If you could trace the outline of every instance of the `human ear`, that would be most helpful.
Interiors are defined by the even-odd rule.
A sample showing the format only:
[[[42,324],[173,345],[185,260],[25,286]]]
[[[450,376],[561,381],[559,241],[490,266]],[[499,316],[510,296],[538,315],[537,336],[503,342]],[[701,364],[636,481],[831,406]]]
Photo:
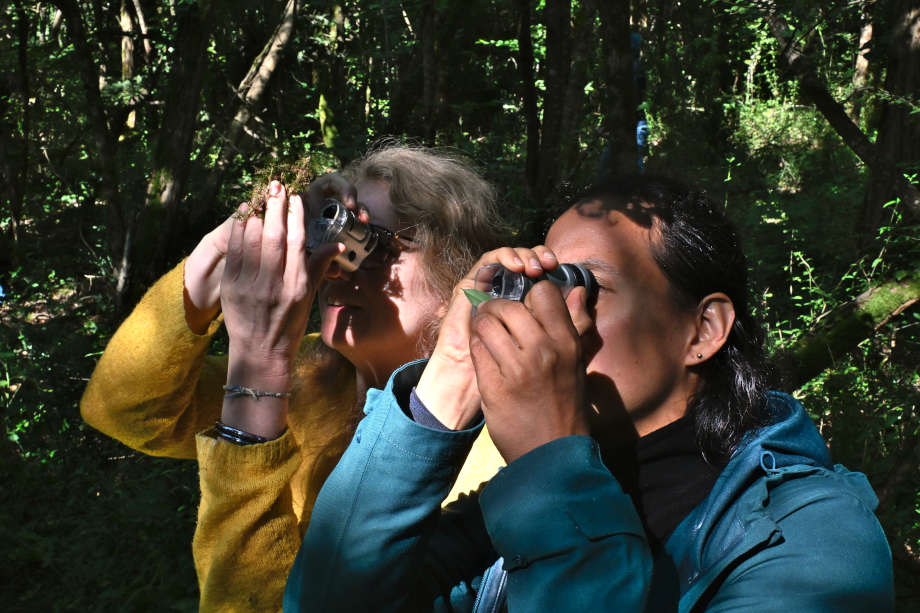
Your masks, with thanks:
[[[703,363],[717,353],[725,343],[731,331],[735,318],[734,306],[731,300],[726,294],[720,292],[706,295],[699,303],[696,312],[694,335],[688,347],[684,363],[689,366]]]

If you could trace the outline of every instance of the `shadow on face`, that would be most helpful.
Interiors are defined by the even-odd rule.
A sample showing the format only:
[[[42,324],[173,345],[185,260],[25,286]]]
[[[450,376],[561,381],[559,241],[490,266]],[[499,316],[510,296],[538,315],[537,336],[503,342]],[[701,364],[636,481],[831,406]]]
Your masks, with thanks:
[[[589,421],[593,438],[598,441],[605,464],[614,472],[616,468],[622,465],[625,457],[634,455],[633,448],[639,437],[629,414],[626,410],[622,399],[613,380],[600,372],[587,373],[585,381],[588,402]]]

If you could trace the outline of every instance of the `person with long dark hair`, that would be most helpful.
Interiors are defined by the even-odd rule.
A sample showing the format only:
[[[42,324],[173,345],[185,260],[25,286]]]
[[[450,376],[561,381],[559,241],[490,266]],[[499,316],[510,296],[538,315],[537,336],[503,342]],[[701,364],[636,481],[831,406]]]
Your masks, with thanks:
[[[550,281],[537,282],[522,300],[492,299],[473,307],[459,298],[452,302],[431,362],[419,361],[396,370],[383,392],[367,403],[360,428],[321,493],[285,592],[286,611],[366,610],[535,611],[889,611],[893,609],[892,555],[873,511],[878,502],[864,475],[832,465],[825,442],[800,404],[793,397],[767,389],[762,340],[749,303],[745,261],[736,232],[720,209],[700,192],[663,178],[640,177],[608,181],[590,190],[551,225],[540,260],[574,264],[592,272],[597,290],[576,286],[566,296]],[[507,465],[480,490],[441,509],[440,504],[483,421]],[[457,396],[454,381],[427,380],[442,351],[455,357],[467,351],[469,382],[478,386],[479,398]],[[426,414],[444,427],[422,426],[418,416]],[[472,271],[459,285],[471,289],[478,273]]]

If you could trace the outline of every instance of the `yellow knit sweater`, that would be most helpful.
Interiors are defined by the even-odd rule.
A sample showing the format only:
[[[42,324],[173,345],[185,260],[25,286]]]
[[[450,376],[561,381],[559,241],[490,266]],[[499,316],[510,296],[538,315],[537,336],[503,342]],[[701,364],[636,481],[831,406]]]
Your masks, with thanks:
[[[340,390],[338,394],[319,393],[308,384],[318,371],[310,357],[312,344],[320,342],[316,334],[306,337],[295,363],[295,383],[290,400],[287,432],[280,438],[261,445],[240,446],[211,436],[208,431],[220,415],[227,370],[227,358],[206,355],[207,348],[220,323],[215,320],[205,335],[197,335],[187,328],[183,304],[183,262],[153,286],[111,339],[87,386],[81,402],[81,414],[91,426],[146,454],[198,460],[202,498],[192,547],[201,595],[200,611],[280,611],[285,582],[304,533],[317,493],[349,442],[361,413],[355,408],[355,373],[348,363],[327,375],[336,381],[322,388]],[[503,461],[485,432],[478,439],[447,502],[492,477]]]

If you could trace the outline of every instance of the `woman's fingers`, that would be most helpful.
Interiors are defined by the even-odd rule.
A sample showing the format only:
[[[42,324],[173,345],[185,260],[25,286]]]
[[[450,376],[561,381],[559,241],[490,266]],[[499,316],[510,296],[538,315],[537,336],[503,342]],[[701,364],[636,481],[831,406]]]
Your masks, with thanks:
[[[256,215],[251,215],[245,221],[242,227],[243,232],[240,253],[242,261],[239,277],[254,280],[258,275],[260,265],[261,255],[262,234],[264,223],[262,219]]]
[[[551,270],[556,268],[559,263],[557,258],[553,252],[547,247],[543,245],[537,245],[532,250],[536,255],[540,262],[543,269],[546,270]]]
[[[564,300],[558,287],[549,282],[542,282],[535,285],[525,298],[524,305],[533,315],[534,320],[541,328],[540,332],[543,336],[537,342],[548,342],[559,349],[572,343],[577,348],[578,329],[572,318],[572,313],[568,307],[578,308],[578,292],[571,305]],[[537,333],[531,332],[532,337],[537,337]],[[577,288],[583,293],[585,288]]]
[[[263,223],[260,247],[259,274],[260,278],[274,284],[280,280],[284,272],[285,263],[287,214],[287,204],[286,191],[283,185],[277,181],[272,181],[269,187],[269,191]]]
[[[288,205],[286,229],[286,244],[284,274],[285,284],[290,280],[299,284],[306,283],[307,274],[305,216],[302,198],[298,195],[294,195],[289,198]]]
[[[513,272],[525,274],[530,277],[540,276],[544,271],[555,269],[558,265],[558,260],[550,249],[541,244],[533,248],[515,247],[503,247],[484,254],[474,266],[462,283],[462,287],[473,287],[479,271],[483,267],[497,264]]]
[[[588,433],[582,410],[584,368],[581,362],[581,344],[559,289],[549,282],[541,282],[534,286],[523,303],[503,300],[489,301],[482,305],[473,321],[470,348],[489,432],[497,448],[508,462],[547,442],[569,435]]]
[[[576,286],[570,291],[565,300],[572,322],[578,335],[582,336],[593,327],[594,321],[588,310],[587,304],[588,296],[586,288],[580,286]]]
[[[325,277],[328,270],[331,274],[331,267],[338,266],[333,261],[335,257],[344,252],[345,248],[344,244],[339,242],[330,242],[322,245],[316,249],[310,254],[308,266],[308,277],[312,286],[316,288]]]
[[[238,216],[231,219],[230,235],[228,239],[224,271],[224,276],[231,279],[235,279],[239,277],[242,269],[243,253],[243,235],[247,219],[244,215],[249,210],[249,203],[243,203],[237,208]]]
[[[521,302],[499,300],[485,303],[479,309],[472,323],[472,333],[487,349],[489,353],[497,362],[499,371],[504,372],[506,368],[513,371],[520,362],[524,345],[539,342],[535,335],[541,334],[542,330]]]
[[[553,264],[550,267],[555,267],[555,260],[544,260],[541,256],[541,252],[545,255],[547,253],[551,253],[547,248],[543,247],[541,251],[529,248],[518,247],[514,249],[517,258],[524,263],[524,268],[522,272],[531,277],[539,276],[544,270],[548,268],[545,264]]]

